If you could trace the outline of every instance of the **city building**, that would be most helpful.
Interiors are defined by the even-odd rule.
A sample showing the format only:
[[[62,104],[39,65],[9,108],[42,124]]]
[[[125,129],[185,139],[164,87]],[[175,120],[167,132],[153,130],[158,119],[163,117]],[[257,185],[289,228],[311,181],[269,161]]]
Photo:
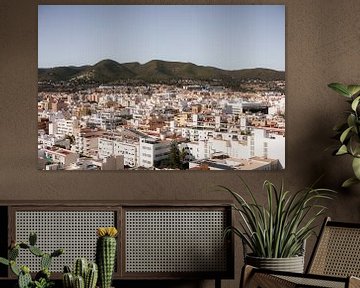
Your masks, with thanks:
[[[38,157],[42,159],[44,164],[45,165],[44,170],[55,170],[66,169],[74,163],[79,159],[79,155],[69,150],[60,148],[53,146],[53,147],[46,149],[40,149],[38,155],[39,153]]]
[[[163,141],[151,138],[140,138],[139,157],[139,166],[145,167],[146,168],[150,168],[155,166],[157,162],[168,158],[170,153],[171,143],[171,141],[165,140]]]

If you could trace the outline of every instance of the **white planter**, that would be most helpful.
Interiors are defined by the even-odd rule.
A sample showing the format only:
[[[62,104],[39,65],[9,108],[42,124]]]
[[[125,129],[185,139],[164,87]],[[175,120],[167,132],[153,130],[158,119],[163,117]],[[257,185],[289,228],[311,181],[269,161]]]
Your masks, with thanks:
[[[255,257],[250,255],[246,255],[245,259],[245,263],[252,266],[264,269],[266,269],[278,271],[282,271],[302,273],[304,272],[304,256],[298,256],[286,258],[269,258]]]

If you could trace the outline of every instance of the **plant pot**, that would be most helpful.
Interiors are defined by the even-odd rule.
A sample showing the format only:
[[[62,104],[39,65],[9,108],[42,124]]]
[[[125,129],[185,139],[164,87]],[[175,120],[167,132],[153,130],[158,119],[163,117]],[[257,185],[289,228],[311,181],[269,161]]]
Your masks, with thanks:
[[[272,270],[277,271],[295,272],[299,273],[303,273],[304,271],[304,256],[298,256],[286,258],[269,258],[257,257],[249,255],[246,255],[245,259],[245,263],[252,266],[259,268]]]

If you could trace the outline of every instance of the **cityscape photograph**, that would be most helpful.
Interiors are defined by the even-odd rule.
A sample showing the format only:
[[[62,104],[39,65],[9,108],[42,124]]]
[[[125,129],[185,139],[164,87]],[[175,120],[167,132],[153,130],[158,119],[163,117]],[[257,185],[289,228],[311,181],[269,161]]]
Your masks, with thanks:
[[[285,104],[286,100],[285,65],[285,5],[38,5],[38,169],[43,170],[202,170],[285,170]]]

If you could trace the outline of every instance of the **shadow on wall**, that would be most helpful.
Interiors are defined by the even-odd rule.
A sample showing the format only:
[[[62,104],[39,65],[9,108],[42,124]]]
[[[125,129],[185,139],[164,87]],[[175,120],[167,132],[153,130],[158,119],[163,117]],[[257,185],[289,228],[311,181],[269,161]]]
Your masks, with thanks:
[[[319,93],[325,93],[324,100],[328,100],[332,102],[327,105],[319,106],[315,103],[312,104],[317,107],[307,113],[302,124],[301,135],[298,139],[302,140],[296,142],[296,148],[294,152],[297,161],[291,161],[292,165],[301,167],[302,171],[301,176],[303,185],[310,185],[318,179],[317,187],[329,188],[341,192],[345,191],[341,186],[344,180],[352,176],[351,157],[343,156],[334,156],[333,152],[338,146],[339,142],[335,135],[333,127],[347,120],[345,112],[348,107],[344,105],[342,99],[331,98],[335,95],[328,96],[325,94],[331,94],[331,91],[325,90]],[[288,167],[297,169],[299,167]]]

